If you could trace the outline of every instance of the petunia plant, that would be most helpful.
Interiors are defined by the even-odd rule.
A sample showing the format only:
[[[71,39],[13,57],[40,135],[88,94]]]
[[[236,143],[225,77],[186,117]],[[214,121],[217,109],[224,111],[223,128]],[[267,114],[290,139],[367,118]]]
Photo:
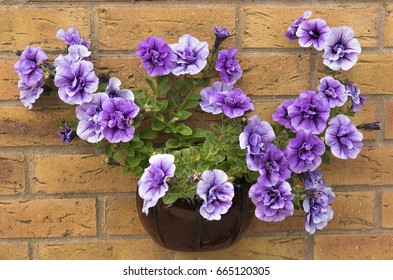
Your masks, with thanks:
[[[214,27],[215,40],[211,45],[188,34],[181,36],[177,42],[168,43],[162,38],[150,36],[138,44],[136,54],[149,77],[143,89],[125,89],[118,78],[104,74],[96,76],[89,44],[75,28],[57,31],[56,36],[67,44],[66,52],[58,56],[51,65],[42,48],[26,46],[14,68],[20,79],[18,85],[22,104],[30,110],[43,92],[57,87],[60,100],[75,107],[75,120],[62,120],[63,129],[59,133],[64,144],[79,139],[92,143],[105,152],[109,165],[123,168],[124,173],[133,172],[138,179],[138,194],[144,201],[142,211],[145,215],[160,200],[169,205],[180,199],[200,200],[200,215],[207,220],[220,220],[230,209],[235,192],[233,187],[238,181],[248,182],[243,186],[248,189],[250,199],[255,206],[255,214],[258,219],[270,222],[278,222],[293,214],[295,209],[303,209],[305,213],[305,230],[311,233],[323,228],[333,216],[332,204],[335,195],[322,179],[322,173],[316,170],[333,156],[341,159],[356,158],[362,147],[362,134],[358,129],[380,129],[380,123],[372,123],[355,126],[350,119],[366,101],[354,83],[339,78],[339,70],[348,70],[355,65],[361,50],[360,45],[349,27],[328,27],[324,19],[310,19],[311,12],[307,11],[290,25],[285,35],[290,40],[297,40],[302,47],[312,47],[322,52],[327,76],[321,79],[316,91],[306,90],[300,93],[298,98],[284,101],[273,114],[273,126],[252,113],[254,106],[252,100],[236,84],[243,74],[235,48],[223,49],[222,44],[231,34],[226,28]],[[196,111],[215,116],[210,126],[195,127],[190,124]]]

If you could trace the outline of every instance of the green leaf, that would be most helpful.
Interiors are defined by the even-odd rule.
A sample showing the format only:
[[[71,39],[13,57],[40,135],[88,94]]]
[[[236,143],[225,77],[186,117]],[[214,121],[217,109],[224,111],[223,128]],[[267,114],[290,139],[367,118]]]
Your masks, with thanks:
[[[206,134],[206,130],[205,130],[201,128],[195,128],[193,131],[192,137],[195,138],[204,138]]]
[[[192,134],[193,132],[191,128],[188,126],[184,124],[180,124],[180,125],[176,127],[176,130],[181,134],[185,136],[193,135]]]
[[[175,88],[179,90],[179,91],[183,91],[187,89],[186,85],[185,84],[185,80],[176,80],[175,83]]]
[[[132,168],[135,167],[139,166],[139,165],[141,161],[141,154],[138,152],[136,152],[134,157],[127,157],[125,158],[125,162],[126,166],[128,166]]]
[[[193,109],[197,107],[199,105],[199,101],[197,100],[193,100],[187,99],[189,100],[186,100],[182,107],[180,108],[184,110],[190,109]]]
[[[163,203],[166,204],[173,204],[176,200],[180,198],[180,196],[175,194],[167,193],[163,198]]]
[[[325,152],[322,156],[322,163],[325,164],[330,164],[331,159],[330,158],[328,154],[326,153]]]
[[[204,149],[206,153],[206,157],[208,157],[212,155],[215,149],[215,147],[213,143],[207,139],[204,143]]]
[[[166,124],[158,120],[153,120],[152,124],[151,125],[152,130],[157,131],[159,131],[165,128],[166,126]]]
[[[188,119],[192,114],[191,112],[185,111],[181,111],[177,113],[176,112],[176,117],[180,120],[182,121]]]
[[[161,84],[158,89],[158,95],[161,96],[167,93],[170,89],[170,85],[168,84]]]
[[[174,105],[179,106],[180,102],[180,97],[178,93],[174,91],[169,91],[168,93],[168,97]]]
[[[169,103],[168,99],[163,99],[165,100],[162,100],[158,102],[158,106],[160,110],[161,111],[165,111],[167,108]]]
[[[174,149],[174,148],[178,148],[181,144],[181,143],[174,139],[171,139],[167,140],[165,144],[167,148]]]
[[[149,140],[157,138],[158,134],[155,130],[154,132],[151,128],[147,128],[143,130],[140,133],[140,138],[145,139],[149,139]]]
[[[215,134],[210,131],[206,131],[205,137],[211,142],[214,143],[218,140],[217,139],[215,135]]]
[[[151,80],[147,78],[145,80],[151,89],[154,91],[156,87],[155,86],[152,80]]]
[[[188,97],[189,101],[190,100],[198,101],[198,103],[201,97],[200,94],[189,94]]]

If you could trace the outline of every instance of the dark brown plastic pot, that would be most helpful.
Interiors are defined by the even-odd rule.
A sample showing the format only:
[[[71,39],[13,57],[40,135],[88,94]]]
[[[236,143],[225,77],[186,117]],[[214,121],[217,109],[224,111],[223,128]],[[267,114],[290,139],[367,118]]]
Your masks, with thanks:
[[[139,217],[146,231],[156,243],[169,250],[184,251],[206,251],[226,248],[237,242],[242,236],[245,230],[248,226],[254,214],[255,208],[248,198],[248,191],[250,186],[244,182],[234,183],[235,191],[235,195],[233,199],[233,204],[227,213],[221,216],[221,220],[215,221],[209,221],[205,219],[199,214],[200,200],[183,199],[179,199],[174,203],[170,205],[166,205],[160,199],[155,207],[150,208],[148,216],[141,212],[143,201],[137,194],[137,207]]]

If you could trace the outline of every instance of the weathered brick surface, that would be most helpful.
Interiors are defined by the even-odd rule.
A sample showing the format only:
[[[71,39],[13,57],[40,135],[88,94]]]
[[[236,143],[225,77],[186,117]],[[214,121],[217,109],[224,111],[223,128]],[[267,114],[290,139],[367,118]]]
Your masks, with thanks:
[[[355,115],[355,116],[350,118],[353,123],[357,126],[362,124],[364,123],[368,123],[377,121],[381,121],[377,118],[376,112],[377,114],[377,102],[373,100],[369,99],[368,99],[364,105],[362,107]],[[379,132],[375,131],[370,131],[360,130],[363,135],[364,139],[375,139],[376,135]],[[350,103],[351,104],[349,100],[348,102],[348,107]]]
[[[221,7],[201,7],[197,9],[189,7],[174,8],[168,9],[165,7],[157,7],[153,10],[149,7],[116,7],[100,8],[98,11],[98,40],[100,49],[111,50],[136,50],[139,42],[150,36],[164,37],[167,43],[177,43],[179,37],[187,33],[197,38],[201,41],[207,41],[211,46],[214,42],[214,35],[212,32],[215,26],[224,26],[230,30],[233,30],[235,26],[235,8],[230,6],[223,6]]]
[[[297,54],[284,54],[270,53],[272,54],[248,55],[240,56],[240,64],[243,70],[243,75],[241,80],[235,85],[243,89],[244,93],[255,95],[296,95],[309,88],[309,55],[301,53]]]
[[[0,195],[5,195],[21,193],[25,191],[25,179],[24,162],[24,158],[21,156],[8,156],[4,157],[0,157]]]
[[[0,146],[20,146],[43,145],[56,145],[61,144],[61,139],[57,133],[61,124],[60,120],[63,118],[69,120],[75,120],[75,111],[72,106],[66,107],[49,107],[35,106],[33,110],[28,110],[21,105],[19,106],[1,107],[0,122]],[[81,141],[77,143],[83,143]]]
[[[345,25],[351,27],[355,30],[355,34],[362,46],[367,47],[373,47],[377,45],[377,32],[376,28],[377,16],[377,5],[360,6],[354,5],[343,7],[337,7],[317,6],[312,8],[305,6],[301,7],[285,6],[272,7],[255,5],[242,8],[244,20],[243,41],[244,48],[281,48],[285,47],[296,48],[300,47],[297,41],[289,41],[284,35],[291,21],[295,20],[307,10],[312,10],[313,14],[311,19],[320,18],[324,18],[330,27]],[[360,21],[359,18],[367,18],[366,21]]]
[[[292,259],[304,259],[304,238],[300,236],[294,236],[292,237],[270,237],[248,238],[243,238],[235,245],[227,249],[215,251],[198,253],[193,253],[179,252],[175,255],[177,259],[196,259],[229,260],[233,259],[250,260],[273,259],[281,260]]]
[[[272,114],[276,111],[277,107],[282,103],[279,101],[267,101],[261,102],[263,101],[258,101],[254,103],[254,111],[248,114],[250,116],[254,115],[254,114],[258,115],[261,121],[266,121],[270,123],[273,123]]]
[[[356,65],[346,72],[342,71],[342,78],[347,79],[353,82],[358,86],[362,93],[367,95],[378,94],[383,94],[390,95],[393,91],[393,87],[390,78],[393,74],[393,54],[369,54],[364,53],[364,54],[359,55],[359,59]],[[319,75],[323,75],[323,68],[322,57],[319,55]]]
[[[23,238],[46,237],[90,236],[96,235],[96,219],[95,200],[90,198],[88,199],[61,199],[23,200],[2,200],[0,203],[0,220],[2,221],[0,225],[0,238]]]
[[[102,155],[85,155],[77,154],[75,155],[38,155],[34,156],[33,187],[32,185],[33,192],[46,193],[54,194],[55,193],[90,193],[113,192],[129,192],[136,189],[136,182],[133,176],[120,176],[121,168],[110,168],[104,161],[105,157]]]
[[[8,59],[0,59],[0,73],[3,73],[0,77],[0,100],[5,100],[18,99],[19,97],[19,92],[17,88],[18,84],[18,77],[14,70],[13,66],[17,62],[18,58],[16,55],[14,60]]]
[[[384,45],[389,47],[393,46],[393,5],[388,5],[385,9],[385,15],[384,22],[385,26],[384,33]]]
[[[384,130],[385,138],[389,139],[393,139],[393,100],[391,100],[386,103],[387,109],[386,120]]]
[[[373,260],[379,260],[384,259],[391,260],[393,257],[393,235],[389,234],[347,234],[341,235],[327,235],[329,236],[319,235],[314,237],[315,242],[314,257],[316,259],[337,260],[352,260],[356,259]]]
[[[105,232],[110,235],[119,235],[146,234],[140,221],[138,217],[136,206],[136,199],[135,194],[131,196],[117,197],[112,197],[107,199],[105,205]]]
[[[376,147],[374,148],[365,146],[362,150],[356,160],[351,159],[345,160],[337,159],[332,156],[330,165],[323,165],[321,169],[324,173],[324,178],[331,186],[344,185],[368,185],[372,186],[385,185],[390,185],[393,180],[393,171],[391,167],[391,163],[393,156],[393,148],[389,147]]]
[[[18,243],[0,243],[0,260],[25,260],[29,259],[28,247],[28,243],[26,242],[22,242]]]
[[[393,228],[393,192],[391,191],[387,192],[384,192],[382,196],[382,227],[385,228]]]
[[[49,259],[57,259],[94,260],[121,260],[142,259],[155,260],[170,259],[170,252],[153,243],[150,239],[133,239],[131,240],[85,241],[75,242],[70,242],[42,243],[38,244],[34,247],[38,259],[48,260]]]
[[[66,30],[70,27],[74,27],[78,29],[81,34],[87,39],[90,33],[90,14],[89,10],[82,8],[26,8],[16,7],[7,9],[0,9],[0,50],[7,51],[11,51],[17,49],[24,50],[26,45],[39,46],[46,50],[61,49],[65,49],[65,43],[56,38],[56,32],[61,28]]]
[[[370,229],[374,227],[374,214],[375,194],[371,192],[337,192],[335,200],[333,202],[332,207],[334,211],[334,217],[329,223],[326,229]]]

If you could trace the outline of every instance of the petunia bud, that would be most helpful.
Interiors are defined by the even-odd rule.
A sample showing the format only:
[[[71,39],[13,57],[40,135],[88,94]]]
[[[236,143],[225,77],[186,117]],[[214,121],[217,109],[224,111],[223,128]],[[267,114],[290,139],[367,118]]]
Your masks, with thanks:
[[[376,121],[378,122],[365,123],[356,127],[359,129],[368,130],[380,130],[382,129],[382,125],[381,125],[380,121]]]
[[[214,49],[216,50],[224,40],[228,38],[230,36],[230,32],[225,28],[221,28],[217,26],[216,26],[213,31],[216,37],[214,45]]]

